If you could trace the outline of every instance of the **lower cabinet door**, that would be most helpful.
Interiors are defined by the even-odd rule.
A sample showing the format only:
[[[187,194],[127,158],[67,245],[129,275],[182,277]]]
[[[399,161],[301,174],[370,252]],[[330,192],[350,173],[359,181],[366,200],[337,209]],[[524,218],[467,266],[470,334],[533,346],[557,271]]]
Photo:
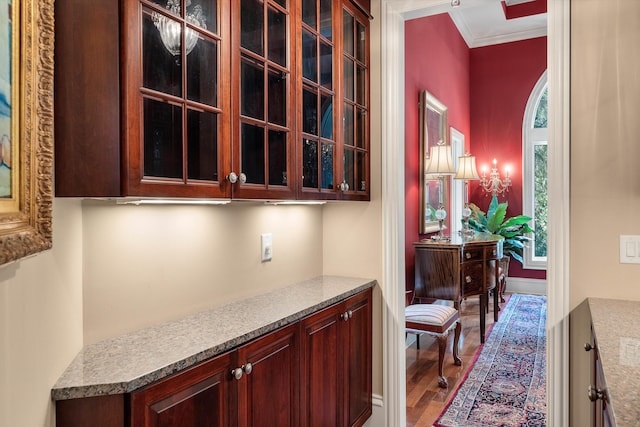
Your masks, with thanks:
[[[347,426],[361,426],[372,414],[372,317],[371,289],[351,298],[345,302],[348,319],[344,324],[346,335],[342,341],[348,351],[346,355],[347,362],[346,366],[347,370],[345,377],[346,382],[345,386],[348,405],[347,413],[348,417]]]
[[[338,304],[321,311],[301,321],[301,421],[303,427],[321,427],[330,426],[343,427],[362,426],[372,413],[371,401],[372,383],[372,301],[372,293],[370,289],[354,296]]]
[[[301,321],[301,427],[308,427],[343,426],[341,404],[345,400],[342,393],[343,377],[343,359],[340,354],[342,350],[338,342],[341,318],[341,305],[336,305],[323,310]]]
[[[132,394],[132,425],[136,427],[229,427],[231,418],[230,403],[231,393],[230,389],[231,381],[231,354],[224,354],[187,370],[177,375],[168,378]]]
[[[242,347],[237,350],[237,366],[242,369],[244,374],[237,382],[238,388],[238,426],[243,427],[273,426],[284,427],[298,427],[299,407],[298,401],[299,367],[299,355],[297,341],[298,324],[293,324],[284,328],[271,333]]]

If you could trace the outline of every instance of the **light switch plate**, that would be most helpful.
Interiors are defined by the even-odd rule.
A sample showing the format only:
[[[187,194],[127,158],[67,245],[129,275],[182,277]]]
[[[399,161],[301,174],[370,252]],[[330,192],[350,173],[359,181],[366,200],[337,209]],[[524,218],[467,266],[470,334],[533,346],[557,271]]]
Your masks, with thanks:
[[[640,236],[636,235],[620,235],[620,263],[640,264]]]
[[[272,233],[267,233],[265,234],[261,234],[261,259],[263,262],[272,260]]]

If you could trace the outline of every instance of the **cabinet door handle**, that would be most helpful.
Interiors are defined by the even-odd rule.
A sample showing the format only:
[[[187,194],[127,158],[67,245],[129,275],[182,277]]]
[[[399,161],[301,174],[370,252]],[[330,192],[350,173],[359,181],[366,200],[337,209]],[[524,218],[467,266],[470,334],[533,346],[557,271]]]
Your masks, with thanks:
[[[247,177],[245,173],[241,173],[240,172],[239,179],[240,184],[245,184],[247,181]]]
[[[253,367],[251,363],[246,363],[242,368],[244,372],[248,375],[251,374]]]
[[[469,275],[465,276],[465,281],[468,285],[469,284],[473,281],[472,280],[471,276],[467,276]]]
[[[353,315],[353,312],[350,310],[347,311],[348,317],[350,319],[351,319]]]
[[[471,257],[471,253],[467,252],[465,254],[466,259],[470,259]]]
[[[243,374],[243,369],[241,368],[236,368],[232,370],[231,369],[231,374],[236,380],[240,380],[242,378]]]
[[[590,343],[585,343],[584,346],[585,351],[587,351],[587,352],[592,350],[593,348],[592,344]]]
[[[340,316],[342,320],[347,321],[349,319],[349,315],[348,312],[345,312]]]
[[[340,182],[339,189],[342,191],[349,191],[349,184],[345,181],[344,180],[341,184]]]
[[[596,388],[591,385],[589,385],[588,390],[588,397],[591,402],[595,402],[604,398],[604,394],[603,390],[599,389]]]

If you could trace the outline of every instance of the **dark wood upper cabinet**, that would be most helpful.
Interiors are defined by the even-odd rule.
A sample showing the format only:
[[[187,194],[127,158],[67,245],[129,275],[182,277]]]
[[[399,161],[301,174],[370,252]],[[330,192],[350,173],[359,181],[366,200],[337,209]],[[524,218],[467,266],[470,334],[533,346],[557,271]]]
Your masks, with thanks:
[[[370,179],[369,162],[370,117],[369,60],[369,18],[357,7],[349,1],[344,1],[342,11],[342,76],[343,76],[341,97],[342,125],[342,181],[341,188],[345,198],[359,200],[368,200]]]
[[[232,2],[233,53],[231,58],[233,66],[232,99],[237,100],[233,113],[233,126],[232,169],[239,172],[244,182],[234,188],[234,196],[241,198],[256,198],[295,199],[294,149],[292,145],[295,129],[295,94],[293,84],[296,45],[294,41],[296,2],[281,0],[237,0]]]
[[[68,0],[55,4],[56,33],[55,64],[56,195],[72,197],[153,197],[369,200],[369,18],[358,4],[345,0]]]
[[[229,172],[230,64],[226,59],[230,50],[230,25],[226,3],[213,0],[182,1],[110,0],[72,0],[56,3],[55,94],[56,122],[56,195],[90,197],[145,196],[168,197],[230,197],[231,189],[225,178]]]
[[[300,198],[319,199],[342,199],[369,200],[369,129],[368,108],[369,86],[368,19],[350,0],[303,0],[299,34],[298,103],[300,136],[298,145],[299,153]]]

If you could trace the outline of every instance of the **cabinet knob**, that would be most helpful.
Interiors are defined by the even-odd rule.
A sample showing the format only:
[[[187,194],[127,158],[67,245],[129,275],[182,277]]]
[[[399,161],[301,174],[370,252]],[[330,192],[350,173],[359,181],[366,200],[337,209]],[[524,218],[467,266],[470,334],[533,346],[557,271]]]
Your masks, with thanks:
[[[349,185],[346,181],[342,181],[344,182],[340,183],[339,189],[342,191],[348,191],[349,189]]]
[[[466,259],[470,259],[472,255],[470,254],[472,253],[466,252],[465,255]]]
[[[465,281],[468,285],[469,284],[473,281],[472,280],[471,276],[467,276],[469,275],[465,276]]]
[[[231,184],[235,184],[238,180],[238,176],[235,172],[231,172],[226,178]]]
[[[585,351],[587,351],[587,352],[592,350],[593,348],[592,344],[590,343],[585,343],[584,346]]]
[[[247,364],[243,365],[243,370],[247,375],[251,374],[253,367],[251,363],[245,363]]]
[[[232,184],[234,184],[238,182],[241,184],[243,184],[247,182],[247,177],[245,173],[240,173],[239,175],[234,172],[232,172],[225,178]]]
[[[588,397],[591,402],[595,402],[604,398],[604,394],[603,390],[595,388],[591,384],[588,388]]]
[[[349,319],[349,315],[348,312],[345,312],[340,316],[342,320],[347,321]]]
[[[242,378],[243,374],[243,369],[241,368],[236,368],[231,371],[232,378],[233,376],[236,380],[240,380]]]
[[[350,319],[351,319],[353,315],[353,312],[350,310],[347,311],[348,317]]]

